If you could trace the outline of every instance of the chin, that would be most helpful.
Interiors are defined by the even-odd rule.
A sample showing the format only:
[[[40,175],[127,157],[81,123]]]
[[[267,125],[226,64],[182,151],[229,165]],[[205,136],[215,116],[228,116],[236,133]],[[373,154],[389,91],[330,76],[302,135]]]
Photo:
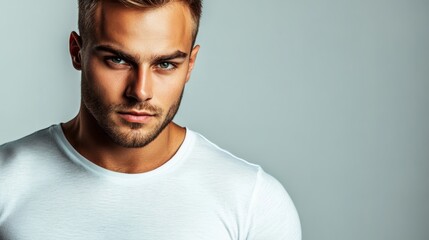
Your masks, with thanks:
[[[126,124],[122,124],[114,126],[111,125],[105,128],[102,127],[105,133],[110,137],[111,141],[118,145],[122,147],[131,148],[139,148],[144,147],[156,139],[159,135],[165,128],[168,124],[164,126],[163,124],[158,124],[155,127],[150,124],[134,123],[127,122]]]

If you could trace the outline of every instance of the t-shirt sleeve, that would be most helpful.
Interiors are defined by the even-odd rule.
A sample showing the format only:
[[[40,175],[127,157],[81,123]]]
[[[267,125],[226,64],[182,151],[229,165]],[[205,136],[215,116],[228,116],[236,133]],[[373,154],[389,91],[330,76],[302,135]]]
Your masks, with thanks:
[[[301,240],[301,227],[297,211],[290,197],[281,184],[274,178],[260,169],[258,173],[258,179],[256,183],[249,211],[249,230],[246,240]]]

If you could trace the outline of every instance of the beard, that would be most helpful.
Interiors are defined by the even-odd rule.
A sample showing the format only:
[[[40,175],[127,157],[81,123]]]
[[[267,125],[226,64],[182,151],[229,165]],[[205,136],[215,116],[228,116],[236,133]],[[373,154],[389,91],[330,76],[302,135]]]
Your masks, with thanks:
[[[84,106],[96,121],[98,125],[114,143],[127,148],[140,148],[145,146],[152,142],[171,122],[179,109],[184,90],[183,88],[179,97],[169,108],[165,114],[163,109],[147,102],[140,102],[133,99],[129,98],[126,103],[120,104],[103,105],[102,98],[98,93],[86,80],[82,80],[81,86],[82,98],[82,102]],[[122,119],[121,120],[122,127],[111,118],[118,112],[122,112],[132,110],[145,111],[155,115],[153,117],[156,122],[153,127],[147,126],[149,124],[128,122]],[[127,126],[125,131],[122,126]]]

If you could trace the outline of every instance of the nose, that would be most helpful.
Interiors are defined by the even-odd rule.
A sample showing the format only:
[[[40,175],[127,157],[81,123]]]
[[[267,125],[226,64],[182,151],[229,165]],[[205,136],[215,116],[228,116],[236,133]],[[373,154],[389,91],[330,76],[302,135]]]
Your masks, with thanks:
[[[152,81],[150,73],[150,71],[142,69],[144,68],[142,67],[135,69],[134,75],[133,73],[129,83],[127,87],[126,93],[126,97],[134,99],[136,101],[141,102],[150,100],[152,97]]]

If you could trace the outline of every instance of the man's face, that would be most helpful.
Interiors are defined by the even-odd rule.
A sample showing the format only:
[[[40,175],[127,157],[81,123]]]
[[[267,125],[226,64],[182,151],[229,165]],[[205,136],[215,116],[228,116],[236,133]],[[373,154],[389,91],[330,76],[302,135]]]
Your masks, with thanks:
[[[170,124],[179,107],[184,87],[189,78],[199,47],[191,49],[193,24],[191,15],[187,7],[179,2],[173,2],[159,8],[143,9],[133,9],[108,1],[100,1],[95,17],[95,26],[91,38],[81,50],[81,63],[75,63],[75,67],[82,70],[82,111],[86,111],[90,119],[94,120],[109,137],[117,144],[124,147],[143,147],[155,139],[164,128]]]

